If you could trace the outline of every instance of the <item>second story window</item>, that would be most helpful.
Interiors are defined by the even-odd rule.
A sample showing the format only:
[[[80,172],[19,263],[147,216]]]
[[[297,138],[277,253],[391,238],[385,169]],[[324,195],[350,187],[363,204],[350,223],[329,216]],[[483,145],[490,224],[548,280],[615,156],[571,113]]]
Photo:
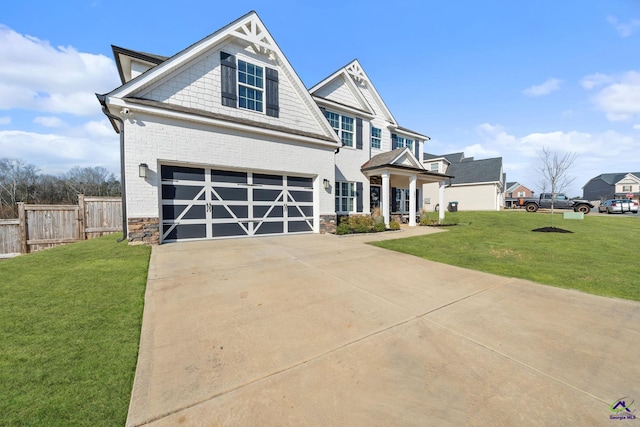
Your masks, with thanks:
[[[430,171],[433,172],[439,172],[439,164],[437,163],[431,163],[430,166]]]
[[[325,115],[330,124],[336,133],[340,138],[344,146],[353,147],[354,145],[354,118],[329,111],[325,111]]]
[[[371,147],[373,148],[380,149],[381,147],[381,129],[372,126],[371,129]]]
[[[264,75],[264,68],[241,60],[238,60],[238,107],[260,112],[263,112]]]
[[[414,141],[411,139],[400,136],[394,134],[393,136],[392,134],[393,145],[392,149],[402,148],[403,147],[407,147],[411,150],[413,150],[413,147]]]

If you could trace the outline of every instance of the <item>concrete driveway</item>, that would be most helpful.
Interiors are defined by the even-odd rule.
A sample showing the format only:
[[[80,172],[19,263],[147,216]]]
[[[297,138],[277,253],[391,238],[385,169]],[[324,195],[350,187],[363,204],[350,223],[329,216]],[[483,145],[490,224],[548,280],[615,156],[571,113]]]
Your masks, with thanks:
[[[153,248],[146,294],[140,351],[127,426],[497,426],[640,425],[640,410],[636,420],[611,419],[610,405],[622,397],[631,411],[640,408],[640,303],[600,297],[457,268],[366,245],[365,240],[436,232],[430,228],[420,227],[398,233],[361,237],[338,237],[331,235],[307,235],[171,244]]]

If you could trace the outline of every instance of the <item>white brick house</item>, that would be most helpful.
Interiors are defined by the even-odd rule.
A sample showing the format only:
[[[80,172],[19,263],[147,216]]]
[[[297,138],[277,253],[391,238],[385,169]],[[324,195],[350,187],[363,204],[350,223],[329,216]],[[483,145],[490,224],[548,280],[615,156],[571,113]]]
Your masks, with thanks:
[[[251,12],[169,58],[113,47],[123,86],[98,98],[121,140],[124,215],[130,241],[149,243],[246,236],[333,231],[337,214],[369,214],[372,208],[381,203],[387,225],[393,213],[407,214],[411,225],[415,225],[415,213],[419,208],[419,184],[443,181],[444,175],[425,171],[422,165],[422,147],[428,137],[399,126],[356,60],[307,90],[255,12]]]

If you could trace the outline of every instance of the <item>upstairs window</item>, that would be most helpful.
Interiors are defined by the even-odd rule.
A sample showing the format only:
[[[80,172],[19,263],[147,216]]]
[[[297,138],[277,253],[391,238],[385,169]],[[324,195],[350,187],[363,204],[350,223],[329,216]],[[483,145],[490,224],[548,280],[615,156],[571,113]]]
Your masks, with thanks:
[[[238,60],[238,71],[239,107],[242,108],[260,112],[263,112],[264,77],[264,68],[241,60]]]
[[[632,192],[633,190],[632,191],[632,186],[630,185],[623,185],[622,188],[622,192]]]
[[[439,164],[437,163],[431,163],[430,166],[430,171],[433,172],[439,172]]]
[[[380,149],[381,147],[381,129],[372,126],[371,129],[371,147],[373,148]]]
[[[336,133],[340,138],[344,146],[350,147],[354,147],[354,129],[355,131],[354,122],[354,118],[329,111],[325,110],[325,116]]]
[[[403,147],[407,147],[411,150],[413,151],[413,147],[414,141],[411,139],[400,136],[394,134],[393,141],[393,145],[392,149],[402,148]]]
[[[220,51],[220,74],[221,102],[223,106],[233,108],[240,108],[263,113],[271,117],[279,117],[280,110],[279,105],[279,74],[277,69],[259,66],[239,59],[234,55]]]

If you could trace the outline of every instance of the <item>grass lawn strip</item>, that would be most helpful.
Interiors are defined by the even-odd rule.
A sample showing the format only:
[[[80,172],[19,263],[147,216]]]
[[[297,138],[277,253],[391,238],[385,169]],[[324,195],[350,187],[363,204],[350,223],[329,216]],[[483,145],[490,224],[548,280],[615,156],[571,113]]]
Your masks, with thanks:
[[[637,274],[637,255],[633,248],[640,239],[640,219],[633,215],[622,217],[588,215],[582,220],[562,220],[562,213],[554,215],[553,226],[574,232],[570,234],[532,232],[531,230],[551,225],[551,213],[528,213],[520,211],[504,211],[500,212],[459,212],[446,214],[446,222],[457,222],[462,225],[447,228],[447,232],[409,238],[370,243],[376,246],[410,254],[435,261],[509,277],[516,277],[558,287],[574,289],[598,295],[640,301],[640,285]]]
[[[124,425],[126,418],[137,358],[150,247],[128,246],[126,242],[116,243],[117,236],[113,235],[18,257],[0,262],[0,393],[0,425],[7,426],[72,426],[82,425],[91,426]]]

